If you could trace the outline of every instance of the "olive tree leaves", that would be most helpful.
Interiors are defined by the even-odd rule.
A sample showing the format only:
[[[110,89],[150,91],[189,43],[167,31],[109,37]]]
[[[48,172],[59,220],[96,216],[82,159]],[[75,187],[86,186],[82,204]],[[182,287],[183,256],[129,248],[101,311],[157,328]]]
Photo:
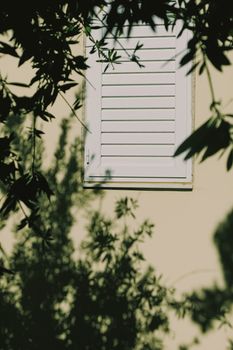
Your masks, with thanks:
[[[92,53],[98,51],[99,59],[106,64],[106,69],[111,65],[117,63],[120,57],[115,50],[106,48],[105,39],[98,41],[93,38],[92,33],[96,28],[94,24],[93,18],[98,18],[97,12],[106,5],[106,1],[88,2],[59,1],[55,3],[29,4],[25,2],[15,5],[14,10],[10,4],[6,3],[0,5],[1,20],[0,29],[0,34],[6,34],[0,42],[0,56],[11,56],[17,63],[19,67],[26,64],[32,67],[32,76],[29,82],[21,81],[10,81],[5,73],[0,74],[0,121],[2,125],[0,139],[1,152],[0,163],[0,184],[3,194],[0,210],[1,218],[6,218],[12,212],[25,206],[28,211],[24,213],[23,223],[27,222],[30,226],[29,219],[38,208],[40,196],[44,194],[49,198],[52,194],[50,186],[42,173],[38,168],[36,159],[39,152],[39,142],[44,133],[38,125],[53,120],[56,116],[51,113],[51,108],[59,96],[67,103],[73,115],[86,127],[75,112],[81,107],[81,100],[78,96],[72,105],[64,95],[71,89],[76,88],[85,71],[88,67],[83,52],[81,43],[83,34],[89,37],[93,45]],[[15,140],[23,139],[25,132],[25,127],[21,136],[15,124],[13,130],[13,135],[10,120],[18,116],[22,116],[27,126],[27,145],[30,161],[24,162],[24,150],[15,148]],[[139,43],[134,50],[132,60],[138,63],[137,51],[140,47]],[[23,20],[16,15],[19,11],[24,13]],[[16,93],[15,87],[21,88],[22,94]]]
[[[30,82],[20,81],[10,81],[1,71],[0,82],[0,122],[3,127],[0,137],[0,141],[3,145],[0,151],[0,184],[6,197],[2,199],[1,215],[6,216],[17,207],[20,201],[32,211],[40,195],[44,194],[49,198],[52,192],[46,180],[38,170],[36,160],[39,139],[43,136],[43,132],[38,126],[38,122],[49,122],[56,117],[51,112],[50,108],[60,95],[69,106],[74,116],[81,105],[81,99],[77,98],[73,104],[68,102],[65,95],[69,90],[75,88],[88,67],[82,50],[76,50],[84,33],[92,43],[92,49],[87,54],[98,53],[98,59],[106,64],[106,69],[111,65],[121,62],[121,56],[113,49],[108,50],[105,39],[111,34],[115,39],[123,33],[123,26],[127,23],[128,31],[126,35],[129,37],[134,24],[147,24],[156,30],[156,16],[162,18],[166,26],[175,24],[177,20],[182,20],[183,25],[180,34],[186,29],[191,31],[193,35],[189,42],[186,52],[181,60],[180,64],[184,65],[195,60],[190,71],[198,69],[200,74],[207,73],[211,87],[213,112],[211,119],[198,130],[177,149],[176,154],[187,152],[186,158],[203,152],[202,161],[219,151],[228,150],[227,168],[231,169],[233,162],[233,149],[231,139],[231,114],[224,115],[217,104],[208,68],[209,61],[217,69],[221,71],[224,66],[230,64],[227,54],[233,47],[232,9],[229,0],[223,7],[220,0],[210,1],[206,0],[197,2],[193,0],[161,0],[157,1],[137,0],[128,1],[116,0],[110,2],[105,0],[89,1],[78,1],[68,0],[52,2],[30,3],[23,1],[19,3],[4,2],[0,4],[1,19],[0,24],[0,34],[3,35],[0,42],[0,56],[11,56],[17,62],[18,66],[29,64],[34,72]],[[28,139],[31,149],[31,166],[23,164],[21,160],[23,156],[22,152],[16,152],[12,130],[6,128],[10,119],[18,115],[22,115],[26,121],[30,120],[31,125]],[[138,42],[132,55],[128,55],[129,59],[140,66],[140,61],[138,54],[143,44]],[[99,27],[103,28],[103,37],[96,41],[92,34]],[[25,94],[17,94],[13,91],[16,86],[25,89]],[[19,193],[18,186],[22,186],[24,194]],[[31,88],[35,89],[33,95],[27,93]],[[14,128],[15,135],[20,138],[18,130]],[[96,24],[96,19],[103,19]],[[17,13],[24,13],[23,17]]]
[[[53,193],[50,188],[47,181],[43,175],[39,172],[35,171],[34,173],[27,173],[18,178],[16,181],[14,181],[7,194],[6,198],[1,207],[0,212],[4,215],[8,215],[11,211],[15,209],[18,202],[19,201],[26,205],[29,208],[33,209],[37,202],[37,196],[43,193],[46,194],[47,198],[50,199],[50,197]]]
[[[232,168],[233,162],[233,134],[232,114],[223,112],[223,108],[216,98],[213,84],[210,72],[209,65],[212,64],[216,70],[222,71],[224,67],[231,64],[228,55],[229,51],[233,49],[232,45],[233,41],[232,10],[228,1],[226,6],[222,6],[221,2],[218,0],[212,2],[207,0],[198,2],[194,1],[181,0],[174,6],[175,20],[181,19],[183,24],[180,34],[185,30],[189,30],[192,34],[186,51],[180,62],[181,67],[191,62],[192,66],[188,73],[189,74],[193,71],[198,69],[198,73],[207,75],[211,96],[211,101],[210,106],[211,116],[208,121],[203,124],[188,137],[178,148],[175,152],[175,156],[185,153],[185,159],[188,159],[196,155],[200,157],[202,162],[214,154],[228,152],[226,166],[228,171]]]
[[[199,156],[200,161],[203,162],[208,158],[218,153],[221,157],[225,153],[227,153],[226,166],[227,172],[231,169],[233,165],[233,127],[232,123],[227,120],[227,118],[232,118],[233,116],[232,114],[227,114],[223,116],[226,118],[220,118],[212,117],[209,119],[191,134],[175,151],[174,156],[177,156],[184,153],[184,159],[187,160],[195,156]]]
[[[27,4],[23,1],[19,7],[16,3],[13,10],[11,4],[5,3],[0,5],[1,19],[0,34],[6,34],[0,44],[0,56],[12,56],[19,66],[26,63],[33,68],[30,82],[20,81],[9,81],[7,74],[1,72],[0,79],[0,121],[1,125],[0,144],[0,185],[2,194],[0,212],[2,221],[16,210],[21,209],[23,213],[23,218],[20,224],[19,229],[25,225],[31,226],[31,217],[38,215],[41,197],[45,196],[49,199],[53,193],[47,180],[37,165],[37,159],[40,152],[39,139],[45,134],[38,126],[39,122],[49,122],[56,117],[51,113],[50,108],[60,95],[64,97],[65,93],[78,85],[78,76],[83,76],[83,71],[87,69],[86,58],[74,49],[74,45],[78,45],[83,29],[79,11],[71,12],[71,6],[66,6],[60,1],[53,4]],[[25,128],[18,128],[10,122],[21,115]],[[81,105],[76,100],[72,109],[73,115]],[[17,9],[24,12],[24,19],[18,20]],[[21,87],[21,93],[15,93],[15,87]],[[22,143],[19,148],[16,144]],[[27,153],[27,161],[24,159]]]
[[[227,162],[226,166],[228,171],[233,167],[233,127],[232,120],[233,114],[223,112],[221,103],[217,101],[211,76],[208,63],[208,59],[212,62],[217,69],[221,70],[223,65],[229,64],[228,60],[222,59],[217,67],[217,61],[213,62],[210,59],[208,53],[204,52],[202,56],[203,61],[202,61],[201,65],[199,61],[194,63],[192,67],[187,74],[189,74],[199,66],[199,74],[201,74],[205,71],[208,80],[211,96],[211,103],[210,105],[211,117],[188,137],[176,150],[174,156],[177,156],[185,152],[185,160],[200,155],[202,161],[220,152],[222,156],[228,150]],[[194,59],[196,53],[192,45],[188,44],[188,53],[180,60],[180,65],[183,66]],[[193,39],[191,39],[192,44]]]
[[[175,15],[175,20],[182,20],[182,28],[181,33],[186,29],[190,31],[192,35],[188,45],[188,50],[180,63],[184,64],[195,59],[199,66],[201,72],[205,67],[205,58],[208,58],[215,68],[221,71],[224,66],[230,64],[227,54],[232,48],[232,10],[230,2],[226,2],[226,6],[222,6],[221,0],[211,1],[206,0],[198,2],[194,0],[180,0],[173,6],[173,11]]]
[[[191,134],[177,149],[174,156],[177,156],[184,152],[185,152],[185,158],[186,160],[196,155],[201,157],[201,161],[205,160],[211,156],[221,151],[223,152],[229,149],[229,154],[227,160],[227,170],[230,170],[233,164],[233,154],[232,125],[227,121],[223,119],[212,117]]]

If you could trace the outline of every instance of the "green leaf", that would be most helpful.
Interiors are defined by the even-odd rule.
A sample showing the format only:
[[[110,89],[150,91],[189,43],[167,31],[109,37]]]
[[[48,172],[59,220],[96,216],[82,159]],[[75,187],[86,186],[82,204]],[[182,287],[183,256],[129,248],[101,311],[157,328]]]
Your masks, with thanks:
[[[206,67],[206,63],[204,62],[203,62],[200,67],[199,70],[199,75],[201,75],[204,71]]]
[[[231,149],[229,155],[228,154],[227,165],[227,170],[228,172],[231,168],[233,164],[233,149]]]
[[[26,84],[18,82],[7,82],[7,85],[14,85],[15,86],[28,88],[29,86],[29,84]]]
[[[207,42],[206,48],[206,52],[207,56],[210,61],[214,66],[217,70],[222,71],[222,66],[225,65],[230,65],[231,63],[222,50],[220,46],[219,48],[217,41],[209,40],[211,41]]]
[[[195,62],[197,63],[192,64],[192,66],[188,71],[186,74],[187,75],[191,74],[197,67],[198,66],[200,62]]]
[[[55,119],[55,116],[49,112],[45,111],[44,110],[44,114],[43,112],[44,116],[48,117],[50,121],[53,119]]]
[[[24,50],[22,55],[21,56],[19,60],[18,66],[20,66],[24,64],[25,62],[31,58],[32,58],[32,53],[28,52],[29,51]]]
[[[17,231],[18,231],[26,227],[28,223],[28,219],[27,218],[23,218],[17,226]]]
[[[47,196],[49,200],[50,198],[50,196],[53,195],[53,191],[50,188],[48,183],[46,179],[40,172],[36,172],[34,176],[34,179],[37,185],[37,191],[40,192],[44,192]]]
[[[43,175],[38,172],[34,172],[33,174],[29,173],[24,174],[13,183],[1,208],[0,211],[3,215],[8,215],[10,212],[15,210],[17,205],[20,200],[30,209],[34,209],[36,204],[38,200],[38,196],[43,193],[47,195],[48,199],[50,199],[50,197],[53,193],[49,186],[47,181]]]
[[[5,136],[0,138],[0,160],[3,160],[8,157],[11,153],[11,149],[10,145],[11,143],[14,139],[14,134],[12,133],[9,137]]]
[[[90,67],[86,64],[86,61],[88,59],[80,55],[78,56],[76,56],[75,59],[76,68],[78,69],[85,70]]]
[[[82,107],[82,106],[79,96],[75,101],[73,105],[74,110],[77,110]]]
[[[2,266],[0,266],[0,276],[2,276],[4,274],[9,274],[13,275],[15,273],[13,271]]]
[[[208,142],[206,145],[206,149],[201,160],[202,161],[215,154],[221,150],[225,150],[229,145],[231,141],[230,131],[231,127],[231,125],[222,119],[221,122],[211,126],[209,130],[208,138],[209,136]]]
[[[180,66],[183,66],[193,60],[194,56],[195,53],[191,50],[192,51],[190,51],[184,56],[183,57],[180,61]]]
[[[205,147],[204,142],[208,133],[208,128],[210,121],[209,119],[206,123],[205,123],[191,134],[176,150],[173,156],[177,156],[185,152],[190,151],[186,156],[185,159],[187,159],[191,157],[196,153],[198,153]]]
[[[231,125],[222,119],[216,118],[211,118],[195,131],[179,146],[175,152],[174,156],[180,155],[182,153],[186,152],[185,159],[188,159],[195,155],[197,155],[203,151],[204,153],[201,160],[202,161],[213,155],[222,149],[226,149],[229,145],[231,141],[230,133]]]
[[[115,209],[115,211],[117,218],[125,217],[125,216],[129,215],[134,218],[135,218],[134,210],[138,207],[138,201],[132,198],[125,197],[117,201]]]
[[[15,163],[13,162],[11,162],[8,164],[1,162],[0,163],[0,180],[5,184],[11,183],[15,176],[16,170]]]
[[[15,47],[13,47],[8,44],[4,42],[0,41],[0,53],[11,55],[11,56],[16,57],[18,58],[19,56],[17,52]]]
[[[37,129],[33,129],[33,131],[36,137],[41,138],[41,136],[45,134],[42,130]]]
[[[76,82],[70,82],[72,83],[68,83],[58,87],[62,92],[64,92],[73,87],[78,85],[78,83]]]

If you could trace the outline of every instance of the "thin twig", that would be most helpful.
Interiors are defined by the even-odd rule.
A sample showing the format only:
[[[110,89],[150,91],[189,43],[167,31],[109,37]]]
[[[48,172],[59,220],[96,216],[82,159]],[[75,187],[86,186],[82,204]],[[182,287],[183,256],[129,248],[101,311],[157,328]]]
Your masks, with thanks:
[[[199,274],[202,273],[212,273],[216,271],[213,269],[197,269],[199,270],[194,270],[186,273],[180,276],[171,283],[172,285],[176,284],[181,281],[193,275]]]
[[[59,92],[59,94],[69,107],[74,115],[85,129],[89,132],[91,133],[91,132],[88,128],[82,121],[78,116],[75,110],[71,105],[69,102],[61,92]]]
[[[218,112],[218,111],[216,107],[217,102],[215,96],[214,88],[210,72],[209,68],[207,63],[205,54],[203,54],[203,57],[205,65],[207,77],[209,85],[211,95],[212,103],[213,104],[211,104],[215,111]]]
[[[29,222],[29,218],[22,205],[20,201],[21,200],[16,201],[18,202],[19,206],[25,217],[28,222]]]
[[[32,173],[34,173],[35,169],[35,165],[36,149],[36,135],[35,131],[36,127],[36,117],[37,116],[33,115],[33,119],[32,132],[33,132],[32,139],[32,145],[33,151],[32,158],[33,156],[32,161]]]

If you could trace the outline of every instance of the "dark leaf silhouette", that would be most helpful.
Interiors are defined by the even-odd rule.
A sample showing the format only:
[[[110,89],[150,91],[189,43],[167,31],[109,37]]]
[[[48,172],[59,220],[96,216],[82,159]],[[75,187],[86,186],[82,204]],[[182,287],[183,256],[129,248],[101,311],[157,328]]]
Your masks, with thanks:
[[[188,159],[195,155],[199,155],[202,151],[203,153],[201,159],[203,161],[214,154],[221,150],[225,150],[231,143],[231,125],[227,122],[223,120],[216,118],[211,118],[205,123],[200,127],[178,147],[175,153],[175,156],[179,155],[186,152],[185,159]]]
[[[1,289],[0,296],[0,343],[4,350],[64,349],[71,350],[79,348],[93,350],[99,348],[116,350],[143,349],[158,350],[163,349],[161,334],[168,332],[168,319],[166,313],[170,292],[164,287],[152,268],[141,266],[144,257],[139,244],[152,233],[153,225],[146,221],[133,231],[125,221],[128,216],[135,217],[134,212],[138,204],[134,199],[125,197],[116,204],[116,211],[112,218],[91,210],[91,201],[102,192],[85,191],[79,182],[82,145],[79,140],[75,140],[68,155],[66,151],[69,146],[69,122],[64,121],[59,143],[47,174],[48,180],[53,181],[55,194],[52,205],[46,201],[41,201],[40,206],[18,224],[16,229],[21,231],[16,236],[17,241],[9,260],[9,270],[4,272],[0,280],[0,287],[7,281],[7,288]],[[88,214],[87,234],[81,245],[82,254],[74,257],[74,247],[70,234],[78,208],[86,209]],[[23,200],[23,195],[28,199],[27,191],[32,187],[34,191],[50,192],[42,174],[40,172],[33,175],[27,174],[20,179],[21,190],[17,188],[18,197]],[[40,231],[40,236],[35,236],[36,229]],[[121,219],[124,223],[123,229]],[[13,275],[9,271],[14,271]]]

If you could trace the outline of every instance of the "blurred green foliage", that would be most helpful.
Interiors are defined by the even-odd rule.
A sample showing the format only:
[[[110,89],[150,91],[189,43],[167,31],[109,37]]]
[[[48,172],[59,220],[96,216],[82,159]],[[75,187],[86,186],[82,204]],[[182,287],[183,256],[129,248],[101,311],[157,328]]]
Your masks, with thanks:
[[[26,63],[33,68],[31,81],[10,81],[5,71],[0,73],[0,122],[2,126],[0,136],[0,181],[5,190],[0,210],[1,217],[8,217],[10,213],[25,205],[33,215],[38,211],[39,197],[44,195],[50,198],[52,194],[51,184],[45,176],[37,170],[36,161],[40,140],[44,133],[38,124],[52,121],[56,116],[51,113],[51,108],[60,96],[70,107],[72,114],[76,116],[86,129],[76,112],[83,105],[80,96],[71,103],[66,100],[65,93],[78,85],[85,75],[85,70],[89,68],[86,62],[88,56],[97,51],[99,61],[106,62],[106,67],[120,62],[120,53],[107,47],[105,39],[107,34],[117,38],[123,33],[123,28],[126,24],[130,36],[133,24],[146,24],[156,31],[157,17],[163,20],[166,27],[175,25],[179,20],[181,24],[179,36],[188,29],[191,33],[186,52],[181,53],[180,65],[192,64],[191,70],[197,69],[199,74],[206,73],[210,84],[211,97],[209,121],[202,126],[176,150],[175,155],[185,153],[186,158],[201,154],[202,161],[218,152],[227,152],[227,170],[231,169],[233,161],[232,126],[232,114],[226,114],[215,95],[209,68],[209,63],[221,71],[223,67],[230,64],[228,53],[232,50],[233,20],[232,8],[230,0],[225,1],[223,6],[221,0],[177,0],[159,0],[155,1],[141,0],[124,1],[120,0],[107,1],[103,0],[70,0],[48,1],[28,3],[24,0],[17,4],[11,0],[0,2],[0,34],[2,35],[0,43],[0,55],[12,57],[19,66]],[[24,156],[22,151],[14,152],[14,139],[22,136],[16,128],[11,132],[3,127],[12,117],[21,115],[26,124],[30,123],[28,134],[28,142],[31,152],[30,167],[25,167],[23,160]],[[76,50],[82,39],[83,35],[88,36],[93,47],[84,55],[83,50]],[[132,55],[128,55],[130,60],[141,66],[138,52],[143,47],[143,43],[137,43]],[[94,37],[94,31],[103,28],[103,37],[97,41]],[[26,93],[15,93],[15,87],[21,87]],[[30,221],[25,219],[25,224],[30,226]],[[17,13],[24,13],[23,17]]]
[[[225,327],[229,330],[233,328],[232,321],[233,289],[233,281],[232,277],[233,265],[233,213],[232,209],[229,213],[218,226],[214,234],[214,242],[218,252],[221,265],[224,282],[224,286],[220,286],[216,283],[211,286],[199,289],[185,295],[183,299],[193,307],[189,308],[189,312],[193,321],[198,324],[202,332],[206,333],[209,331],[216,331],[220,328]],[[230,341],[229,349],[232,349],[232,341]]]
[[[70,143],[69,134],[70,120],[64,120],[58,146],[48,169],[44,174],[53,185],[54,196],[50,202],[42,198],[39,207],[40,213],[32,218],[33,229],[26,227],[17,228],[15,233],[16,241],[13,251],[8,257],[1,255],[2,263],[12,274],[4,273],[0,279],[0,350],[74,349],[89,350],[93,349],[112,350],[158,350],[163,348],[162,334],[166,334],[169,330],[167,310],[173,296],[171,291],[163,286],[161,279],[151,267],[147,267],[140,246],[144,240],[152,235],[153,225],[146,220],[133,231],[127,223],[127,217],[134,217],[137,204],[132,198],[123,198],[116,203],[116,211],[112,217],[107,217],[91,208],[90,203],[102,195],[100,190],[83,190],[80,179],[82,169],[81,154],[81,144],[79,138]],[[70,231],[74,223],[78,221],[75,212],[82,209],[88,213],[87,235],[82,242],[78,258],[76,253]],[[75,235],[79,236],[79,225],[77,225]],[[43,157],[43,148],[41,144],[41,157]]]

